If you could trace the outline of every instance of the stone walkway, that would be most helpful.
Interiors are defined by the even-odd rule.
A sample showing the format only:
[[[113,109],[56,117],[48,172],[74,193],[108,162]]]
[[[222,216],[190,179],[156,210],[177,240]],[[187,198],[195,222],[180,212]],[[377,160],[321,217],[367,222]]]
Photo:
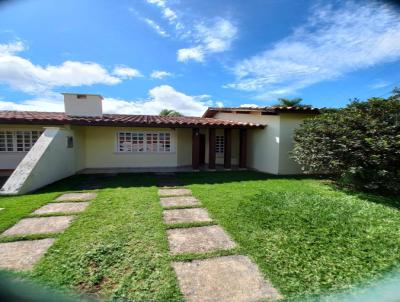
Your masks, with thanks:
[[[282,297],[268,280],[264,279],[257,266],[248,257],[240,255],[230,256],[214,257],[198,260],[173,262],[172,266],[177,276],[181,291],[186,301],[193,302],[217,302],[231,301],[238,302],[245,301],[276,300]],[[163,214],[164,222],[169,226],[182,223],[189,223],[195,225],[191,227],[175,227],[167,230],[167,234],[170,251],[172,255],[199,254],[229,250],[235,248],[236,244],[224,230],[219,225],[195,226],[202,223],[211,223],[212,221],[206,209],[201,207],[201,202],[191,195],[191,190],[179,187],[180,182],[175,181],[173,175],[168,175],[170,179],[164,176],[162,183],[170,186],[164,185],[159,190],[160,202],[164,210]]]
[[[43,235],[45,236],[64,231],[70,224],[75,216],[67,214],[75,214],[84,211],[89,204],[87,201],[96,197],[97,193],[68,193],[62,195],[56,199],[57,202],[52,202],[47,204],[36,210],[32,213],[35,217],[29,217],[21,219],[18,223],[3,232],[0,236],[20,236]],[[30,270],[39,259],[45,254],[48,249],[54,242],[55,238],[46,238],[37,240],[23,240],[0,243],[0,269],[21,270]],[[42,217],[37,217],[41,215],[47,215]]]

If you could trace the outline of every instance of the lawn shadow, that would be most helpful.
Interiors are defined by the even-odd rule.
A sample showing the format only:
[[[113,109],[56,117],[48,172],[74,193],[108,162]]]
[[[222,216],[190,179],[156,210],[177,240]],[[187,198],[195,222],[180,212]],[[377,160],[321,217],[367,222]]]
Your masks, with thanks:
[[[387,206],[400,210],[400,197],[393,195],[386,195],[370,192],[358,191],[355,189],[348,187],[344,187],[333,181],[325,182],[332,190],[342,192],[348,195],[353,196],[366,201]]]
[[[34,194],[68,191],[82,191],[104,189],[139,187],[149,187],[159,185],[160,174],[155,173],[119,173],[115,174],[81,174],[71,176],[44,187],[33,193]],[[275,175],[254,171],[202,171],[200,172],[182,172],[176,173],[172,177],[182,182],[183,185],[202,184],[216,184],[251,181],[274,179],[290,179],[294,180],[315,179],[327,179],[323,177],[314,175],[291,175],[287,176],[279,175]],[[381,204],[395,208],[400,209],[400,197],[383,196],[369,193],[360,192],[339,186],[333,181],[327,181],[326,184],[336,191],[340,191],[368,201]]]
[[[183,172],[177,173],[177,177],[182,180],[185,185],[200,184],[217,184],[237,182],[248,181],[252,181],[274,179],[288,179],[299,180],[316,178],[315,176],[301,175],[276,175],[255,171],[246,170],[248,171],[233,171],[197,172],[187,173]]]
[[[167,181],[169,176],[167,175],[161,176],[157,173],[151,173],[137,173],[93,174],[80,174],[71,176],[60,180],[44,187],[33,193],[47,193],[63,191],[80,191],[117,188],[144,187],[156,186],[160,184],[160,179]],[[283,178],[282,176],[277,176],[254,171],[217,171],[215,172],[181,172],[171,175],[171,179],[179,181],[181,185],[200,184],[214,184],[235,182],[261,180],[276,178]],[[288,176],[284,178],[299,179],[303,179],[307,177],[303,176]]]
[[[33,193],[45,193],[65,191],[82,191],[104,189],[120,188],[139,187],[147,187],[156,186],[157,183],[155,175],[152,173],[122,173],[118,174],[79,174],[68,177],[48,185]]]

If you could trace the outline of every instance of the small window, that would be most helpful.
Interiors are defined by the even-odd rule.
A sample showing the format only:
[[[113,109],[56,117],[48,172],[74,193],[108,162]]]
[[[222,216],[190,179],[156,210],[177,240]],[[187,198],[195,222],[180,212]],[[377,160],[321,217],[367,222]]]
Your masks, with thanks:
[[[162,132],[159,133],[155,132],[119,132],[117,136],[117,152],[141,152],[145,153],[164,152],[171,152],[171,134]]]
[[[72,136],[67,136],[67,148],[73,148],[74,145],[73,138]]]
[[[0,131],[0,152],[28,152],[36,142],[39,138],[43,131],[35,130],[16,130],[14,131],[8,130],[6,131]]]
[[[168,133],[159,133],[159,152],[170,152],[170,134]]]
[[[216,136],[216,153],[220,154],[224,153],[224,136]]]
[[[146,136],[146,152],[157,152],[158,146],[158,133],[147,133]]]
[[[78,94],[77,97],[77,99],[86,99],[87,97],[87,95],[82,94]]]

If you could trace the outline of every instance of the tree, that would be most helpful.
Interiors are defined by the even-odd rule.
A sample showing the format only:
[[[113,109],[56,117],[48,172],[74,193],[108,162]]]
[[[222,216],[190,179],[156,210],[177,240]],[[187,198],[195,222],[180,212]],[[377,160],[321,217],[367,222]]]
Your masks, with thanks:
[[[180,112],[170,109],[164,109],[158,114],[161,116],[183,116]]]
[[[311,107],[311,105],[304,105],[300,103],[303,101],[302,98],[291,98],[293,99],[285,98],[278,98],[279,103],[274,106],[285,107]]]
[[[400,98],[400,87],[396,87],[398,86],[394,87],[392,91],[392,96],[390,97],[395,98]]]
[[[341,183],[350,184],[358,188],[395,193],[400,193],[400,99],[393,95],[387,99],[379,98],[372,98],[367,101],[354,100],[345,108],[334,111],[328,111],[314,118],[306,120],[295,132],[294,139],[294,148],[292,154],[295,161],[299,163],[304,171],[308,173],[328,173],[336,177]]]

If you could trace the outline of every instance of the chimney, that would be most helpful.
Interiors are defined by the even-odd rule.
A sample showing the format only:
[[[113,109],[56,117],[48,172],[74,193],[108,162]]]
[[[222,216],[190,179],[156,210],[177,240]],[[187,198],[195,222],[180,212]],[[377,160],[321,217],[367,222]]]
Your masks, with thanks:
[[[88,94],[66,93],[61,93],[64,97],[64,101],[65,111],[66,115],[70,116],[93,117],[102,117],[102,102],[103,98],[101,95],[93,94]]]

